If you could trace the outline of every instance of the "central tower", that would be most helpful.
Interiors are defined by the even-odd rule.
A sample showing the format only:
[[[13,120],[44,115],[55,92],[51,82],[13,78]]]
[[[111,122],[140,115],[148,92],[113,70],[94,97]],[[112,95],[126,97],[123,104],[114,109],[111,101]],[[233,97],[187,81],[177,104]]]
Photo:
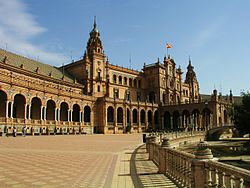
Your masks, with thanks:
[[[84,54],[83,61],[84,59],[84,77],[85,93],[96,97],[100,97],[104,96],[106,92],[105,85],[106,78],[105,69],[105,56],[99,31],[97,29],[96,18],[94,18],[94,22],[92,31],[89,34],[89,38],[87,44],[86,50]]]

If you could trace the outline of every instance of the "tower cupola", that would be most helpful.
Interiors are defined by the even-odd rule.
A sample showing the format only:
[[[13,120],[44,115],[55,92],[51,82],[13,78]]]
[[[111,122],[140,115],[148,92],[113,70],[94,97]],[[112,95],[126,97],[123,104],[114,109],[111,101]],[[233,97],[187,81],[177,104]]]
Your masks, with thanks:
[[[90,36],[87,43],[87,51],[89,55],[93,55],[93,53],[103,53],[103,51],[102,42],[100,38],[100,34],[98,30],[97,29],[96,18],[95,16],[94,21],[93,28],[89,34]]]

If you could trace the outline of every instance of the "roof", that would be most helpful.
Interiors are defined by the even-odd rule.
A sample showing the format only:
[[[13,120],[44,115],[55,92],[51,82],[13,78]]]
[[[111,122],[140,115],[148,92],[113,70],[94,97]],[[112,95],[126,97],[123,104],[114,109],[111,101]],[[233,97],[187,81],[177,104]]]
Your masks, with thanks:
[[[239,105],[243,104],[242,103],[242,97],[240,96],[233,96],[233,98],[234,104]],[[211,98],[211,95],[204,94],[200,94],[203,101],[207,100],[208,102]],[[227,97],[230,97],[228,96],[222,96],[222,97],[225,101]]]
[[[35,73],[37,73],[36,72],[38,68],[38,73],[39,75],[48,76],[53,78],[62,80],[62,79],[64,75],[64,81],[73,83],[74,82],[74,78],[69,75],[65,70],[63,75],[63,73],[62,68],[55,67],[50,65],[46,64],[27,58],[13,53],[2,49],[0,47],[0,62],[3,62],[6,57],[6,63],[10,65],[14,66],[18,68],[23,68],[21,69],[29,71]]]

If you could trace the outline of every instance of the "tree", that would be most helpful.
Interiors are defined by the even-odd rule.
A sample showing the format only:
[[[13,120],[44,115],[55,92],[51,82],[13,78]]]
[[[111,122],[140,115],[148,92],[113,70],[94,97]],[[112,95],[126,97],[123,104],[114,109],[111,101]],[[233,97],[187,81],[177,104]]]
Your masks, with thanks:
[[[234,123],[236,127],[241,135],[248,134],[250,133],[250,93],[248,92],[246,93],[242,93],[242,104],[240,105],[234,105],[232,116]]]

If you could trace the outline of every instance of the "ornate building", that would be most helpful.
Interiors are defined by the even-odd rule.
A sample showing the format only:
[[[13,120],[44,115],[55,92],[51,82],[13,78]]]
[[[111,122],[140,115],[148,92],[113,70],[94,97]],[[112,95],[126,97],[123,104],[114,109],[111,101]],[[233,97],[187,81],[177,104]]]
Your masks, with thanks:
[[[227,107],[233,103],[232,93],[228,98],[217,95],[216,89],[209,99],[203,99],[199,92],[199,83],[190,59],[188,63],[185,79],[183,77],[183,73],[180,67],[176,67],[175,61],[169,56],[164,58],[163,62],[158,61],[152,64],[144,65],[142,71],[137,71],[113,65],[109,62],[104,53],[102,42],[95,21],[83,57],[84,58],[61,67],[55,67],[35,61],[7,51],[0,49],[0,125],[1,131],[6,125],[10,134],[15,125],[19,133],[25,125],[29,134],[63,134],[94,133],[124,133],[128,131],[135,132],[141,132],[150,129],[157,130],[161,129],[176,130],[185,130],[189,129],[202,130],[215,126],[231,123],[230,119],[227,114]]]

